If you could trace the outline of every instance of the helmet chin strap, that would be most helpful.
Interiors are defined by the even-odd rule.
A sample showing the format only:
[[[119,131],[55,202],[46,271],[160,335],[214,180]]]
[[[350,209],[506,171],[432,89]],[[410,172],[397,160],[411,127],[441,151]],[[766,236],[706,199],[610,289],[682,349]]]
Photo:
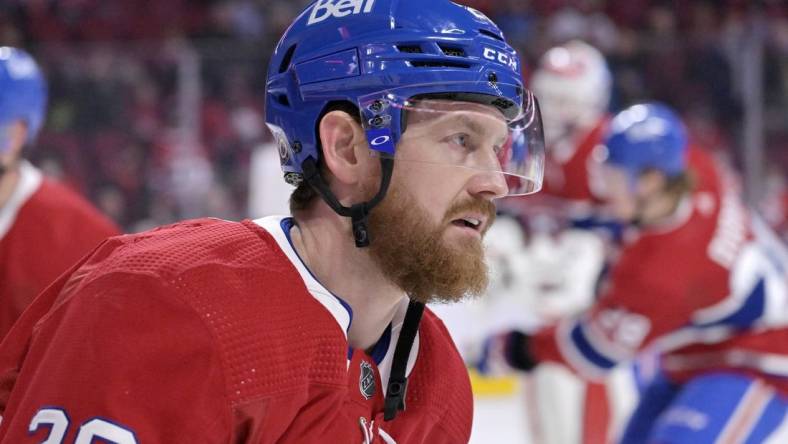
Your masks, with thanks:
[[[351,218],[354,238],[356,247],[360,248],[370,246],[370,235],[368,227],[368,217],[371,210],[382,201],[389,187],[393,170],[393,159],[380,157],[381,167],[381,178],[380,187],[377,193],[371,200],[346,207],[339,202],[320,174],[316,161],[313,157],[309,157],[302,162],[303,177],[311,187],[317,191],[328,205],[339,215]]]

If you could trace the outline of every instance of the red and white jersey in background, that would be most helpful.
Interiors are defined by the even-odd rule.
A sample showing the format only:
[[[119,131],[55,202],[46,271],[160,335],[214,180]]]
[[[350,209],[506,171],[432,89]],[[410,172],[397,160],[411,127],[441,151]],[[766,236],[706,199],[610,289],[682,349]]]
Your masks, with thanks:
[[[562,140],[551,147],[546,157],[545,173],[542,193],[551,196],[574,202],[595,202],[599,200],[592,194],[589,173],[589,163],[595,148],[602,143],[610,119],[606,115],[587,131],[579,133],[571,140]]]
[[[533,195],[503,199],[500,204],[502,209],[517,215],[527,221],[531,217],[543,218],[548,217],[553,219],[562,229],[568,221],[594,217],[597,210],[595,206],[601,202],[592,192],[593,188],[589,165],[596,149],[602,142],[610,119],[606,115],[588,130],[575,132],[574,137],[568,137],[549,147],[545,160],[545,170],[542,191]]]
[[[725,369],[762,376],[788,395],[788,294],[786,273],[788,262],[782,245],[764,239],[754,233],[750,213],[742,204],[736,181],[705,152],[692,148],[689,153],[689,166],[697,181],[695,191],[681,203],[674,220],[662,226],[640,231],[624,245],[620,258],[613,268],[608,287],[593,307],[578,317],[543,331],[535,337],[532,350],[540,360],[558,361],[591,378],[599,377],[618,363],[632,359],[639,351],[651,347],[662,354],[662,366],[669,376],[680,382],[705,371]]]
[[[15,321],[38,293],[51,283],[62,273],[106,238],[120,233],[119,228],[99,212],[84,199],[63,185],[43,177],[40,171],[24,161],[20,166],[20,178],[17,186],[6,204],[0,208],[0,279],[0,338],[4,337]]]
[[[388,374],[407,306],[407,298],[371,353],[348,348],[347,334],[354,312],[313,277],[289,242],[291,218],[271,217],[254,221],[234,222],[206,219],[185,222],[134,235],[111,238],[39,296],[14,327],[0,347],[0,443],[91,442],[95,439],[118,443],[233,443],[457,443],[469,441],[472,417],[472,399],[468,373],[442,322],[426,309],[409,359],[406,410],[387,423],[383,419],[383,406]]]

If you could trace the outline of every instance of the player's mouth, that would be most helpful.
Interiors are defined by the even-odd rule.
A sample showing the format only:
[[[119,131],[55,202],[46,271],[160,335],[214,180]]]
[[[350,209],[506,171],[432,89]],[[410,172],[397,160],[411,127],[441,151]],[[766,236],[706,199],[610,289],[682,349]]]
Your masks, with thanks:
[[[486,223],[485,217],[478,215],[466,215],[452,220],[451,224],[455,226],[481,236]]]

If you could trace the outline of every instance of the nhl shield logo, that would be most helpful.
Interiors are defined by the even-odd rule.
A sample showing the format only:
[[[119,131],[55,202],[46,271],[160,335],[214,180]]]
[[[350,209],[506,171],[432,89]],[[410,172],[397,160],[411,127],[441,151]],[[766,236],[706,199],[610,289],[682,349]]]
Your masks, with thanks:
[[[373,368],[368,362],[362,361],[360,365],[360,371],[359,384],[360,392],[365,399],[368,400],[374,396],[376,387]]]

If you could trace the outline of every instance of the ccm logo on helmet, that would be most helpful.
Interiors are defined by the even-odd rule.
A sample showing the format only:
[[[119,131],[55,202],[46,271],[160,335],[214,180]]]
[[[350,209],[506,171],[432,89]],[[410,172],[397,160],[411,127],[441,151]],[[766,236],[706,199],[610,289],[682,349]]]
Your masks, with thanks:
[[[349,15],[356,15],[362,13],[370,13],[376,0],[318,0],[311,11],[307,25],[310,25],[321,22],[331,17],[340,18]]]
[[[509,67],[516,72],[518,69],[517,62],[516,58],[508,54],[496,50],[491,48],[485,47],[483,53],[484,58],[492,61],[496,61]]]

